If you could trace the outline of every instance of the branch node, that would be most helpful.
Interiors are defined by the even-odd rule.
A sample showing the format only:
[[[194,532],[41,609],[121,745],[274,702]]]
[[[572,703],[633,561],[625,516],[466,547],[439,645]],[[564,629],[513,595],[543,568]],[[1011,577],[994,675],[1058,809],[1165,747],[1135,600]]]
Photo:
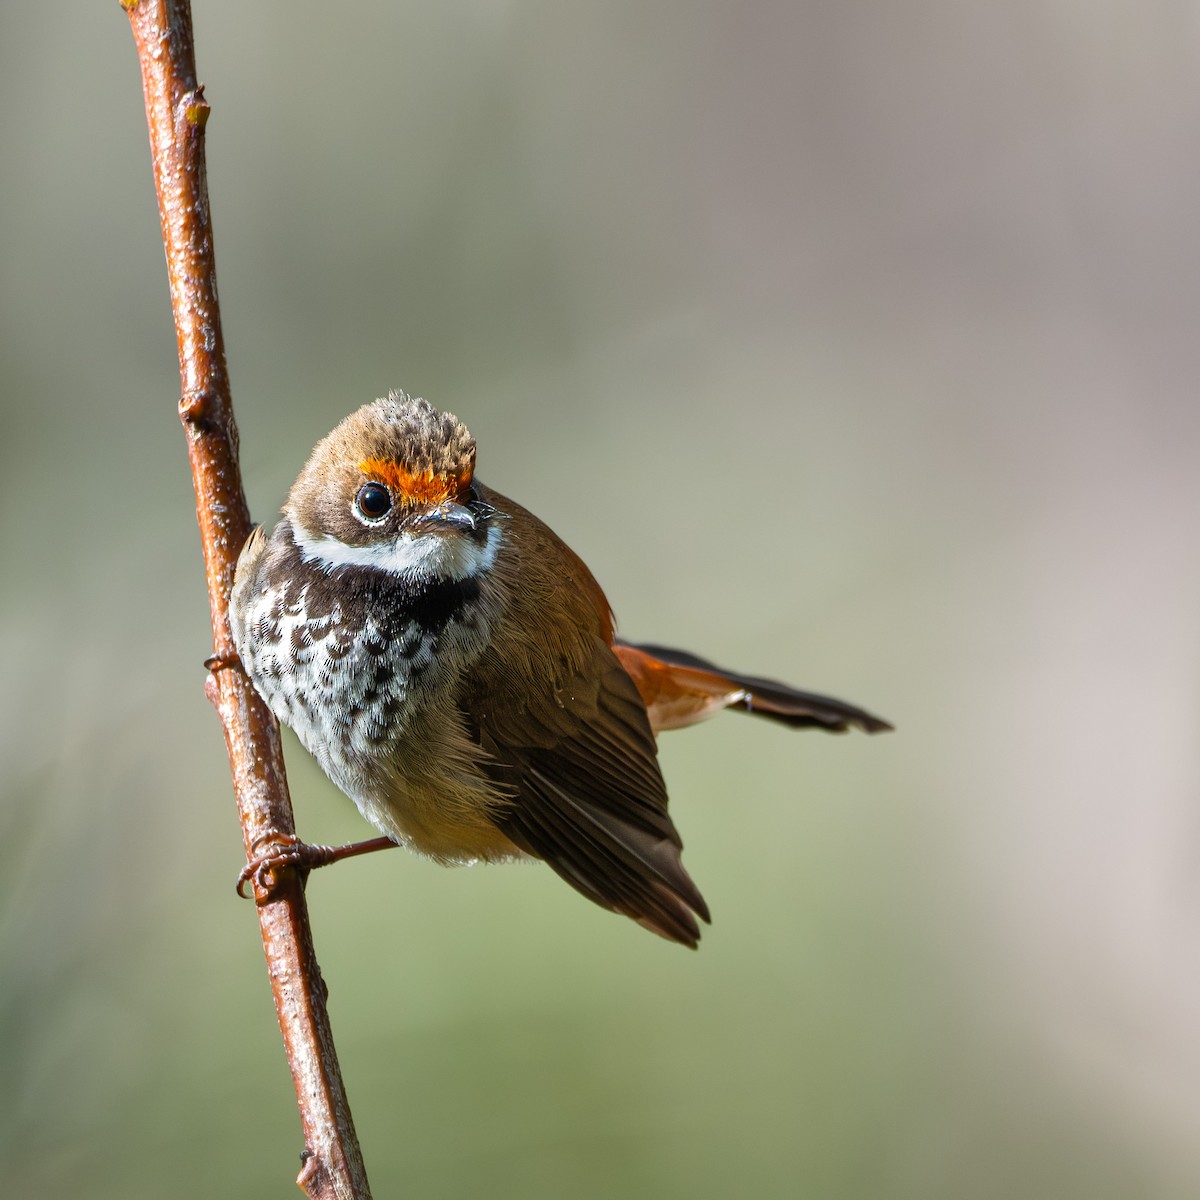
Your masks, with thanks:
[[[216,387],[189,389],[182,394],[178,407],[180,419],[196,434],[208,433],[221,428],[219,417],[225,406],[221,395]]]
[[[216,674],[224,670],[233,670],[245,676],[244,667],[236,653],[225,653],[217,652],[204,660],[203,666],[209,673],[205,680],[204,689],[206,698],[213,706],[219,710],[220,702],[220,692]]]
[[[245,675],[244,668],[239,656],[235,654],[216,653],[204,660],[203,665],[206,670],[213,674],[223,670],[235,670]]]
[[[319,1197],[330,1193],[330,1182],[329,1173],[319,1155],[307,1147],[301,1154],[302,1168],[296,1179],[297,1186],[309,1197]]]
[[[184,95],[181,102],[185,119],[188,124],[202,131],[205,126],[212,109],[204,97],[204,84],[200,84],[194,91]]]

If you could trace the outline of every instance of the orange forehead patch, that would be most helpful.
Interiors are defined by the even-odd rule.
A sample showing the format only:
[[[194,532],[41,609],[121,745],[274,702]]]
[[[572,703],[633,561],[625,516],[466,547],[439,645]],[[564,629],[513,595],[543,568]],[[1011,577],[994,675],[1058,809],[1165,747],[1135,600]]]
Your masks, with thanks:
[[[402,464],[390,459],[371,458],[360,462],[359,469],[366,476],[388,486],[399,498],[410,503],[437,504],[456,498],[471,481],[471,472],[460,475],[443,473],[435,474],[429,468],[419,473],[414,473]]]

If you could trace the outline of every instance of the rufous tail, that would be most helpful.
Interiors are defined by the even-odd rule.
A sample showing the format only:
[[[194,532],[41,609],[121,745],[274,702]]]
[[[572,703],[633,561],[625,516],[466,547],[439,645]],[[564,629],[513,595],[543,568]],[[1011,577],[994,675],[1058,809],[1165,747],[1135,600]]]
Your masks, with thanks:
[[[615,640],[613,650],[633,680],[647,708],[652,728],[656,733],[693,724],[724,708],[739,709],[795,727],[819,727],[831,732],[843,732],[853,726],[869,733],[891,730],[893,725],[855,706],[827,696],[805,692],[771,680],[729,672],[687,652],[651,645],[635,645]]]

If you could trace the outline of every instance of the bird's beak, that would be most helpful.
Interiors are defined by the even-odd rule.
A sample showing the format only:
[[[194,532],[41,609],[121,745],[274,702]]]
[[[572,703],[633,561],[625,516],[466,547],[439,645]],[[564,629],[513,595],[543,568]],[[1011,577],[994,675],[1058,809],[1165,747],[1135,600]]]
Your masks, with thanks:
[[[447,501],[429,512],[424,519],[428,521],[474,530],[477,525],[477,519],[474,513],[468,508],[462,505],[451,501]]]

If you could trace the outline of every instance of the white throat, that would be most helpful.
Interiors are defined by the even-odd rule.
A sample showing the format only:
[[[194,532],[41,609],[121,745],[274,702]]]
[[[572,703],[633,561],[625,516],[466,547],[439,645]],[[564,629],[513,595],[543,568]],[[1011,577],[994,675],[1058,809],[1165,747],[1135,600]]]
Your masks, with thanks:
[[[456,582],[487,572],[494,563],[502,536],[498,523],[490,526],[482,545],[467,536],[401,533],[396,538],[362,546],[349,545],[329,535],[314,535],[293,517],[291,521],[294,541],[306,562],[312,562],[327,574],[343,567],[357,566],[379,570],[398,577],[424,582],[439,580]]]

